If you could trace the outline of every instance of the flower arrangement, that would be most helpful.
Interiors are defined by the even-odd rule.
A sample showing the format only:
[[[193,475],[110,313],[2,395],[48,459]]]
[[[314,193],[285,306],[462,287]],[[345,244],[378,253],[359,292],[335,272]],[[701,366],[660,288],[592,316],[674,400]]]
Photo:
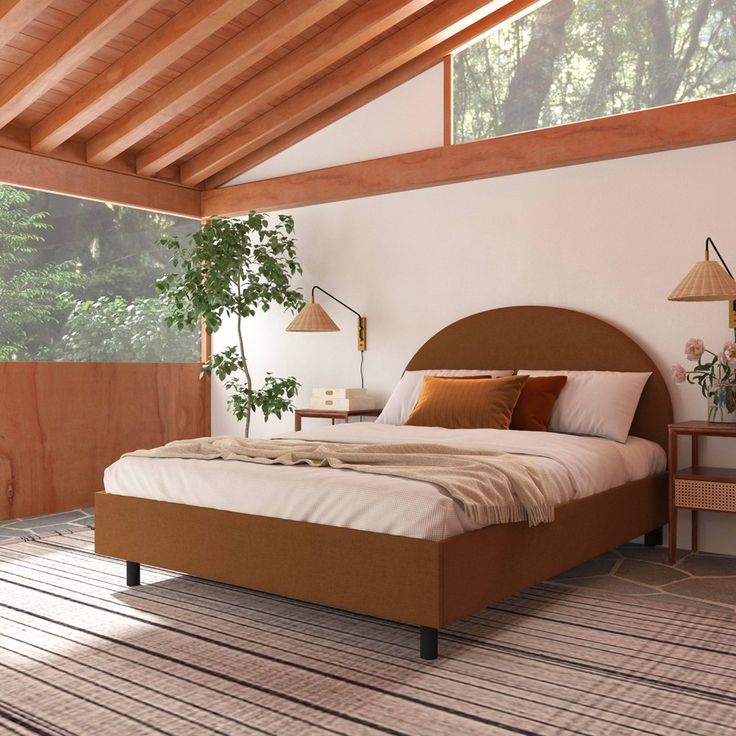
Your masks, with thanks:
[[[697,365],[690,371],[680,364],[672,366],[672,378],[677,383],[698,384],[702,393],[708,400],[708,421],[735,421],[736,417],[726,416],[736,414],[736,342],[727,342],[721,352],[717,354],[707,349],[702,339],[692,338],[687,341],[685,348],[685,355],[688,360],[693,362],[697,361]]]

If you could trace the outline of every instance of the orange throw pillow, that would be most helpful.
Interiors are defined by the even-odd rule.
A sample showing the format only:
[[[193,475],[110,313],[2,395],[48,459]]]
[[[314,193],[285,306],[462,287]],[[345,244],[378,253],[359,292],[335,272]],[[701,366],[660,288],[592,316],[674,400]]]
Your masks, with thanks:
[[[558,397],[567,380],[567,375],[555,375],[557,376],[530,377],[523,387],[517,403],[514,408],[510,426],[511,430],[547,431],[549,421]]]
[[[452,429],[481,428],[508,429],[513,411],[528,376],[512,376],[497,378],[487,378],[471,377],[465,378],[424,376],[422,391],[414,409],[406,421],[405,425],[442,427]]]

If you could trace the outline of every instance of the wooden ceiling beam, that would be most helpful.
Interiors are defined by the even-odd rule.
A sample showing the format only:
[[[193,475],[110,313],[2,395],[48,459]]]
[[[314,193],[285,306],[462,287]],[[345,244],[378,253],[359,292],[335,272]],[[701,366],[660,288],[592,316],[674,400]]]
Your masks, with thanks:
[[[337,23],[326,29],[232,91],[185,121],[174,130],[146,148],[137,156],[137,170],[142,174],[152,174],[210,141],[212,137],[229,129],[248,117],[262,110],[265,103],[284,94],[315,74],[328,67],[428,4],[431,0],[371,0]]]
[[[0,47],[4,46],[27,25],[34,19],[37,14],[49,4],[51,0],[0,0]]]
[[[182,10],[77,92],[64,103],[31,128],[31,145],[34,151],[49,152],[172,63],[181,55],[202,41],[252,5],[256,0],[209,0],[187,4]]]
[[[481,35],[502,24],[513,22],[524,15],[533,11],[550,0],[513,0],[509,4],[492,13],[390,73],[367,86],[323,112],[313,117],[245,157],[226,167],[206,181],[206,189],[212,189],[230,182],[238,176],[269,159],[379,97],[443,61],[447,55]]]
[[[438,7],[387,38],[233,133],[182,164],[181,169],[183,184],[198,184],[237,160],[252,152],[379,78],[385,75],[472,24],[493,10],[508,4],[509,0],[498,0],[489,7],[487,0],[454,0]]]
[[[0,147],[13,149],[30,153],[29,130],[13,123],[0,130]],[[53,151],[54,158],[75,163],[87,164],[85,146],[84,142],[73,139],[70,139]],[[126,152],[107,163],[104,168],[111,171],[132,175],[137,175],[134,156]],[[177,166],[170,166],[162,170],[155,178],[172,183],[179,184],[179,171]]]
[[[88,162],[103,164],[151,133],[168,121],[187,110],[194,104],[274,51],[344,4],[344,0],[290,0],[279,5],[144,101],[125,115],[89,140],[87,146]],[[155,170],[147,170],[140,173],[155,173]],[[181,127],[188,128],[188,122]]]
[[[13,73],[0,84],[0,127],[4,127],[58,82],[121,32],[155,4],[156,0],[96,0],[50,41],[44,45]],[[31,15],[25,21],[33,20]]]
[[[212,190],[203,192],[203,217],[240,215],[252,209],[268,211],[396,192],[655,152],[736,139],[736,93],[717,97],[492,138],[481,141],[445,146]]]
[[[0,182],[7,184],[100,201],[201,219],[201,190],[155,179],[113,171],[31,152],[0,146]]]

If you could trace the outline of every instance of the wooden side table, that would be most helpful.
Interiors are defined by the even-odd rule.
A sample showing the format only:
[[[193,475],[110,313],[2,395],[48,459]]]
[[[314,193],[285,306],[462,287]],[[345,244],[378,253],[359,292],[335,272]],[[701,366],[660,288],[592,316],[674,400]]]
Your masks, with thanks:
[[[300,431],[302,427],[302,418],[322,418],[331,419],[333,426],[337,420],[342,420],[347,423],[350,417],[358,416],[361,417],[378,417],[383,409],[350,410],[346,411],[314,409],[296,409],[294,413],[295,421],[295,431]]]
[[[700,466],[698,440],[703,436],[731,437],[736,439],[736,423],[713,423],[705,421],[686,421],[669,425],[668,445],[669,449],[669,555],[670,564],[675,562],[677,537],[677,510],[681,508],[692,510],[692,551],[698,551],[698,510],[736,512],[736,468],[723,468]],[[677,440],[680,435],[689,435],[691,439],[691,466],[678,470],[678,457]]]

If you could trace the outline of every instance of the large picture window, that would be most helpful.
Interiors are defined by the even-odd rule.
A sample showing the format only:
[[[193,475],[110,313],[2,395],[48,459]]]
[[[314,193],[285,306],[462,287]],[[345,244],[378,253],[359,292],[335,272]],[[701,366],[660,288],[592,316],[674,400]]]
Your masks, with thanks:
[[[460,143],[736,92],[736,0],[551,0],[535,11],[505,26],[497,28],[451,56],[452,71],[451,142]]]
[[[167,251],[157,242],[166,234],[186,235],[200,225],[194,220],[81,199],[0,185],[0,361],[77,361],[198,362],[200,334],[176,331],[165,324],[164,304],[157,295],[155,283],[169,268]]]

